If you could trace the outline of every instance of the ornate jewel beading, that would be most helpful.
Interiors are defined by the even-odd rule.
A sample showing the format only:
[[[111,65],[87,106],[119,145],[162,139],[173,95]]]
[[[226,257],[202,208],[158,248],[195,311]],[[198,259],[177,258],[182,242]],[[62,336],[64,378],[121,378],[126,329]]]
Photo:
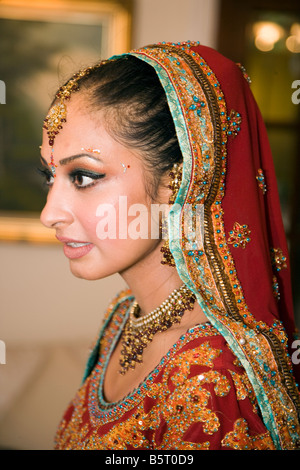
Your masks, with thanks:
[[[273,276],[272,279],[272,284],[273,294],[275,298],[279,301],[280,299],[280,295],[279,284],[277,279],[276,276]]]
[[[256,180],[257,178],[259,188],[262,190],[262,191],[264,195],[267,191],[267,187],[265,181],[265,177],[262,169],[258,169],[258,175],[256,176]]]
[[[231,111],[228,117],[227,118],[227,132],[228,136],[232,136],[233,137],[237,136],[241,128],[241,114],[234,110],[231,110]]]
[[[287,258],[283,253],[283,251],[279,248],[272,248],[271,251],[271,256],[272,264],[276,271],[281,271],[281,269],[287,268],[287,262],[286,264]]]
[[[175,163],[172,168],[169,174],[170,178],[169,186],[168,186],[171,191],[171,194],[169,200],[169,205],[172,205],[174,203],[180,187],[182,179],[182,165]],[[170,266],[175,268],[175,262],[169,247],[168,233],[168,229],[167,222],[165,215],[163,215],[163,219],[161,223],[161,227],[162,237],[165,241],[160,251],[163,255],[162,257],[161,264]]]
[[[248,227],[248,225],[241,225],[237,222],[235,222],[233,228],[229,233],[228,243],[233,245],[235,247],[241,247],[244,249],[246,246],[251,240],[250,236],[251,232]]]
[[[206,103],[205,102],[195,95],[193,97],[193,104],[189,106],[189,110],[195,111],[198,116],[201,116],[202,107],[203,109],[206,105]]]
[[[66,122],[67,112],[66,101],[70,99],[73,92],[79,91],[79,80],[90,74],[92,71],[107,62],[107,60],[105,60],[94,66],[88,67],[74,74],[72,77],[65,85],[61,86],[55,96],[55,101],[54,105],[50,108],[49,112],[44,121],[44,125],[43,126],[47,131],[50,146],[53,147],[55,138],[62,128],[64,123]]]
[[[44,121],[44,127],[47,131],[48,136],[49,140],[49,144],[51,147],[53,146],[55,137],[59,132],[62,128],[62,124],[66,121],[67,110],[66,106],[64,102],[60,102],[57,104],[53,105],[49,112]]]
[[[158,332],[164,331],[173,325],[180,322],[183,315],[186,310],[192,310],[195,302],[195,295],[184,285],[178,289],[174,290],[166,300],[156,309],[145,316],[139,317],[140,310],[138,304],[135,302],[132,307],[128,320],[125,326],[122,338],[122,348],[120,362],[121,369],[120,373],[124,375],[129,368],[135,368],[136,363],[141,363],[143,351],[152,340],[154,335]]]
[[[182,166],[179,164],[175,163],[169,174],[170,178],[169,189],[171,189],[171,195],[169,199],[169,204],[173,204],[175,202],[176,196],[180,187],[180,186],[182,179]]]
[[[245,67],[241,64],[239,63],[235,64],[239,67],[242,72],[245,79],[250,85],[251,83],[251,79],[247,72]]]

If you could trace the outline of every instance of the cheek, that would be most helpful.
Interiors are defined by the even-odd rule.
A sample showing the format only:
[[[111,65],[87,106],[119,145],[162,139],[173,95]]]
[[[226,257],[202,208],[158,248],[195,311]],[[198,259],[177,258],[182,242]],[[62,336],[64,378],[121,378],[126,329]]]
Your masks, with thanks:
[[[139,198],[132,198],[130,199],[126,196],[120,196],[113,202],[103,202],[96,204],[83,207],[79,212],[79,217],[86,234],[90,241],[104,250],[111,246],[118,250],[124,249],[134,245],[139,240],[146,244],[151,244],[152,240],[157,241],[159,237],[159,231],[158,218],[156,213],[152,211],[152,206],[147,201],[141,202],[135,202],[142,200]]]
[[[75,206],[76,216],[90,241],[97,245],[100,242],[111,242],[142,239],[151,239],[151,202],[145,188],[143,174],[137,174],[132,172],[132,174],[127,173],[115,179],[110,179],[107,184],[101,186],[83,198],[78,198]]]

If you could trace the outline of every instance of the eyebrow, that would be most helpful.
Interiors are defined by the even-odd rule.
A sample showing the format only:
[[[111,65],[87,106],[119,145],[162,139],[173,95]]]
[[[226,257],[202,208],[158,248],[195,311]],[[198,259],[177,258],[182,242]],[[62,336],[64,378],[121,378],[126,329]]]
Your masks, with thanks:
[[[58,161],[61,165],[65,165],[77,159],[86,157],[94,160],[100,162],[98,161],[102,162],[102,159],[86,153],[83,153],[74,155],[62,159]],[[48,166],[48,162],[41,156],[41,160]]]

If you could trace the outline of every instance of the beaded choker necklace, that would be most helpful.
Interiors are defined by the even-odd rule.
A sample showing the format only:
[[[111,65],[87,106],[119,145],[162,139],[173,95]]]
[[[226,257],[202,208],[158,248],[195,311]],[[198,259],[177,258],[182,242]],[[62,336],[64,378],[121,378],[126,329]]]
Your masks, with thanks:
[[[136,363],[141,363],[143,351],[152,340],[154,335],[158,332],[164,331],[176,323],[180,323],[182,317],[185,311],[193,309],[195,301],[195,295],[184,285],[178,289],[174,290],[164,302],[157,308],[145,316],[140,316],[140,308],[136,302],[132,305],[128,320],[125,326],[122,338],[122,346],[120,362],[121,369],[120,373],[124,375],[129,368],[135,368]]]

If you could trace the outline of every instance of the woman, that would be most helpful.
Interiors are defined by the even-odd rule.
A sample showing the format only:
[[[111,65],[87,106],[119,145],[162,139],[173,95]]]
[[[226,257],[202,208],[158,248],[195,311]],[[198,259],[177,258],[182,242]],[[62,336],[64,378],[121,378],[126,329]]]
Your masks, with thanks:
[[[130,288],[119,294],[109,307],[99,336],[88,361],[82,386],[66,412],[56,436],[56,449],[294,449],[300,447],[299,396],[292,369],[294,323],[292,311],[287,248],[282,225],[275,177],[266,132],[249,87],[249,80],[241,68],[210,48],[189,42],[178,44],[158,44],[110,59],[76,74],[58,92],[44,124],[42,160],[49,188],[47,203],[41,215],[43,224],[55,229],[74,274],[85,279],[99,279],[118,271]],[[165,220],[162,208],[170,207]]]

